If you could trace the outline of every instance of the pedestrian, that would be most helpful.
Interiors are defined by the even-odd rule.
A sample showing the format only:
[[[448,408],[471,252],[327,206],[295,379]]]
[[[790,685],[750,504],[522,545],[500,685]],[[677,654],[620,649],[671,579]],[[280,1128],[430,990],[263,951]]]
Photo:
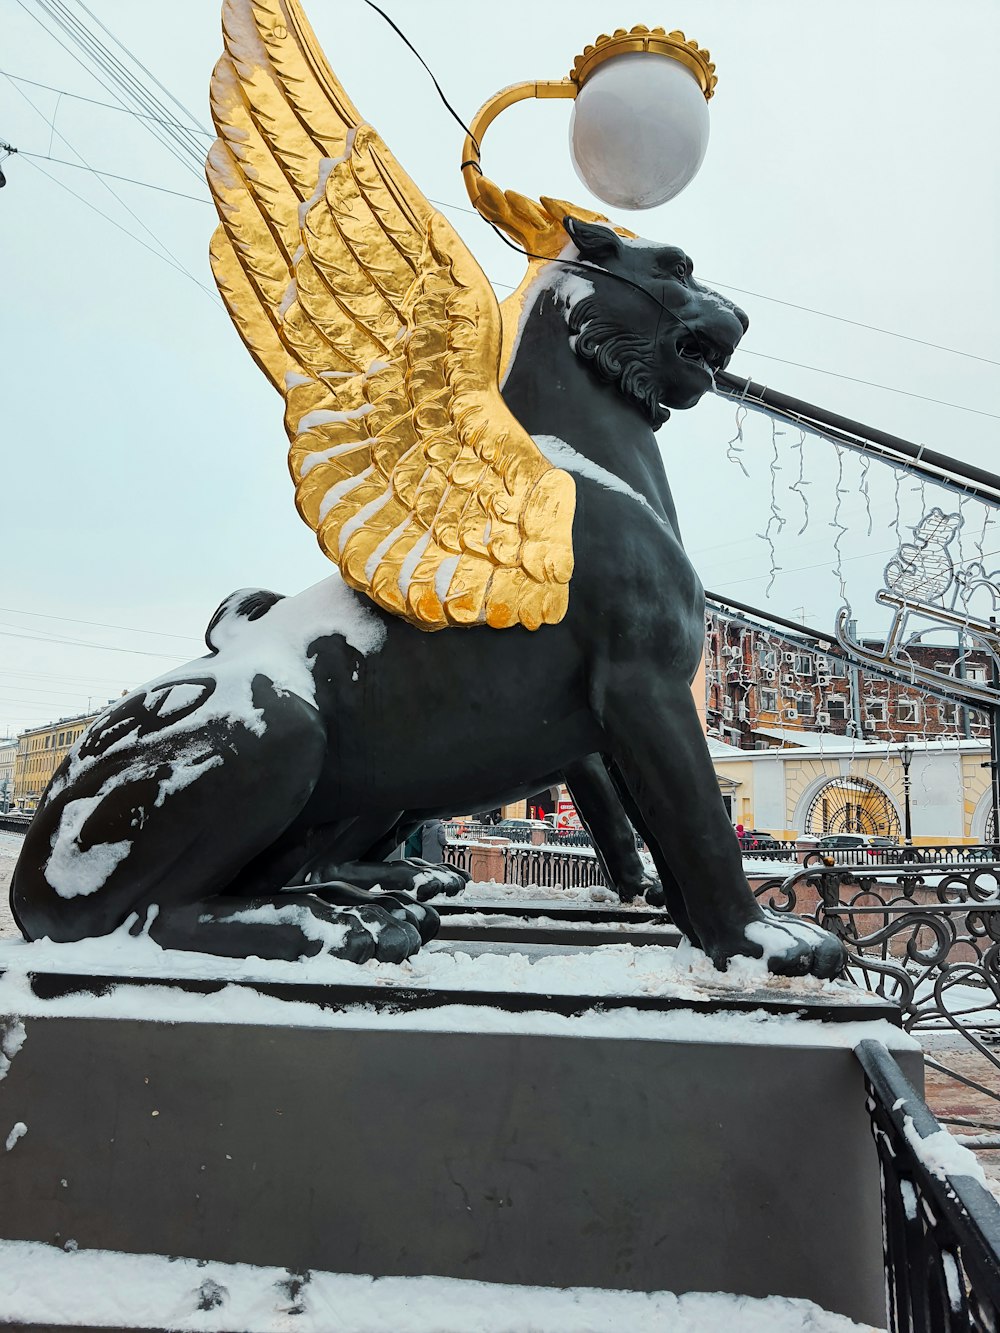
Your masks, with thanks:
[[[422,833],[422,859],[432,864],[440,864],[444,859],[444,855],[447,844],[447,836],[444,823],[438,818],[424,823]]]

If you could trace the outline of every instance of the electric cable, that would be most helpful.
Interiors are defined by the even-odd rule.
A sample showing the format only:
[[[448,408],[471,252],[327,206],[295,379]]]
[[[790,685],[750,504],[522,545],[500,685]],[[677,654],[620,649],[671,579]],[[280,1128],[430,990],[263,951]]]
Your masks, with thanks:
[[[1000,414],[940,400],[913,392],[836,372],[759,352],[740,343],[737,352],[822,374],[865,386],[895,393],[949,408],[1000,420]]]
[[[186,641],[202,643],[203,639],[197,636],[178,634],[162,631],[152,631],[132,626],[126,626],[105,622],[96,622],[46,613],[41,613],[14,608],[8,608],[0,607],[0,613],[15,614],[38,618],[50,619],[70,623],[86,625],[92,627],[108,628],[130,632],[182,639]]]
[[[200,153],[192,155],[192,145],[187,140],[179,138],[177,128],[160,127],[157,122],[163,118],[163,109],[156,101],[86,27],[70,13],[53,8],[59,0],[35,0],[45,14],[118,88],[111,87],[82,60],[78,61],[103,87],[124,104],[123,95],[154,115],[146,123],[146,129],[187,169],[201,179],[202,174]],[[37,20],[46,32],[66,49],[65,45],[51,29]],[[22,0],[16,0],[22,8],[26,8]]]
[[[706,276],[705,281],[713,286],[820,317],[964,358],[999,367],[1000,361],[881,327],[796,302],[741,287]],[[90,98],[58,87],[0,70],[1,74],[17,82],[21,82],[105,109],[134,116],[141,119],[161,119],[139,111]],[[438,207],[480,218],[478,210],[428,196],[428,201]],[[216,136],[210,131],[199,128],[196,132],[209,140]],[[178,121],[166,118],[159,122],[176,128]],[[514,284],[493,281],[493,285],[514,289]],[[149,184],[132,180],[137,184]]]
[[[218,296],[188,271],[177,257],[143,220],[114,190],[98,173],[97,178],[102,186],[139,224],[143,229],[159,246],[168,262],[200,287],[216,304],[221,306]],[[23,90],[12,85],[20,97],[44,120],[51,125],[51,121]],[[94,170],[71,141],[61,131],[55,130],[59,137],[80,159],[88,170]],[[34,166],[52,179],[57,179],[33,162]],[[139,239],[122,227],[126,234],[133,235],[133,239]],[[58,182],[63,188],[70,189],[62,182]]]
[[[753,351],[748,348],[740,348],[748,354],[828,375],[952,408],[1000,420],[1000,415],[945,402],[907,391],[871,382]],[[370,0],[363,1],[382,17],[412,51],[428,73],[443,104],[480,152],[479,144],[471,131],[449,102],[432,70],[417,49],[390,17]],[[528,258],[558,263],[585,271],[592,269],[592,265],[556,256],[535,255],[506,236],[496,224],[484,218],[488,225],[505,245]],[[695,341],[710,366],[711,360],[698,333],[677,314],[646,289],[619,274],[608,274],[645,295],[685,328]],[[481,170],[477,161],[474,166]]]
[[[0,74],[15,82],[23,83],[49,91],[71,99],[81,101],[100,108],[130,115],[138,119],[151,119],[168,126],[176,127],[179,123],[174,119],[163,119],[123,106],[97,100],[71,91],[13,74],[8,71],[0,70]],[[215,139],[215,134],[210,131],[200,129],[196,132],[209,139]]]
[[[65,190],[95,213],[149,252],[149,253],[189,279],[210,298],[217,307],[221,308],[221,303],[213,292],[196,279],[186,270],[149,245],[114,219],[97,207],[58,178],[30,158],[26,158],[26,163],[61,188]]]
[[[166,658],[178,662],[185,661],[184,654],[171,654],[146,650],[139,650],[72,639],[20,632],[4,627],[0,629],[0,638],[14,638],[39,643],[51,643],[67,646],[73,646],[138,655]]]
[[[211,201],[203,196],[192,195],[131,177],[121,175],[79,163],[75,163],[46,154],[42,154],[19,148],[18,153],[24,157],[33,158],[76,169],[88,171],[97,176],[120,181],[211,206]]]
[[[209,133],[199,123],[197,118],[138,58],[87,6],[82,0],[77,0],[78,6],[91,17],[98,25],[129,57],[134,63],[174,104],[189,120],[196,131],[203,134]]]

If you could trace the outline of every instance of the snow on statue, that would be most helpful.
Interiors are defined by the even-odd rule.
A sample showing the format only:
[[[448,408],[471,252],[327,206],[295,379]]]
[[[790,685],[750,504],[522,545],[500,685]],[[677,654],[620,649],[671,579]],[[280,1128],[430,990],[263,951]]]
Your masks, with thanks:
[[[207,166],[221,221],[211,249],[218,286],[248,349],[283,397],[297,507],[340,572],[295,598],[247,589],[226,600],[207,629],[208,655],[130,694],[97,719],[56,774],[29,829],[12,888],[12,907],[25,936],[70,940],[111,932],[132,918],[164,947],[292,959],[323,950],[353,960],[402,960],[436,929],[436,914],[408,893],[427,866],[383,861],[414,825],[457,809],[486,809],[565,779],[619,891],[630,897],[644,887],[623,807],[651,848],[672,918],[722,968],[734,956],[766,957],[773,972],[836,975],[843,963],[841,944],[806,921],[768,918],[749,890],[689,688],[703,648],[703,589],[685,553],[654,430],[708,392],[748,325],[742,311],[698,282],[682,249],[638,239],[569,204],[505,194],[482,177],[477,204],[534,256],[524,284],[500,309],[485,276],[454,231],[411,182],[329,69],[295,0],[228,0],[224,9],[225,51],[212,80],[213,113],[219,134]],[[438,886],[458,883],[441,869]]]

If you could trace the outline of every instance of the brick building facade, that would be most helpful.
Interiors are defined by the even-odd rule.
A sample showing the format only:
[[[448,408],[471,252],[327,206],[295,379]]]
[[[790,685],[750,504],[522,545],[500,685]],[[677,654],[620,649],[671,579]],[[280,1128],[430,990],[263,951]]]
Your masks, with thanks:
[[[807,645],[799,645],[713,611],[707,617],[705,671],[707,733],[741,749],[762,749],[781,743],[781,731],[818,732],[873,741],[899,742],[936,737],[956,740],[986,738],[990,732],[985,712],[933,698],[919,684],[911,686],[891,682]],[[960,677],[981,682],[988,680],[989,664],[984,652],[959,653],[957,646],[917,645],[907,649],[914,663],[951,676],[960,690]]]

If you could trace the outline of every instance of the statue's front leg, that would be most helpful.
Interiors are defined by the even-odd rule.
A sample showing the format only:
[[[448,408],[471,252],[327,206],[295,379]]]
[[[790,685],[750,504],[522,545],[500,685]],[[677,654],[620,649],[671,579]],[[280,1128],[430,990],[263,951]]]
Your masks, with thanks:
[[[645,869],[636,847],[632,825],[602,757],[595,753],[567,766],[564,771],[564,778],[575,806],[592,839],[597,856],[609,884],[626,903],[638,897],[649,896],[651,901],[663,902],[663,890],[659,880]]]
[[[655,844],[660,848],[679,886],[686,921],[677,922],[722,970],[733,956],[766,957],[771,972],[792,975],[808,973],[831,978],[844,968],[844,950],[835,937],[798,918],[768,916],[755,900],[743,872],[741,851],[724,805],[691,693],[686,683],[675,686],[666,680],[647,677],[644,692],[628,687],[632,682],[609,682],[602,704],[603,721],[615,763]]]

